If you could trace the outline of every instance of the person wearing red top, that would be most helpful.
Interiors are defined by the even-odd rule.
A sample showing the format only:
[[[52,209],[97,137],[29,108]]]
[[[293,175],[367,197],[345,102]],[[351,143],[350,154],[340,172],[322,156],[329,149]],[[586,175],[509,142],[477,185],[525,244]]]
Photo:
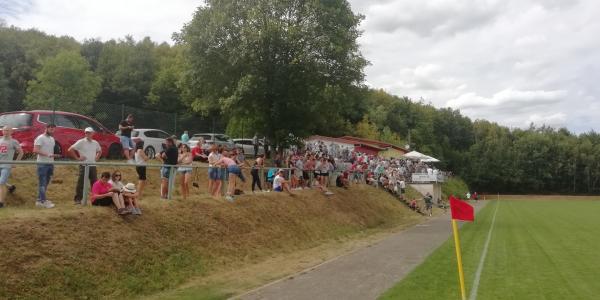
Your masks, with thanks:
[[[115,191],[112,186],[109,182],[111,176],[109,172],[103,172],[100,179],[93,184],[91,191],[91,199],[92,205],[97,206],[109,206],[114,204],[117,209],[118,214],[123,215],[129,213],[129,211],[125,207],[122,197],[119,197],[119,191]]]
[[[207,162],[208,158],[206,154],[205,156],[204,150],[201,148],[202,144],[203,143],[199,142],[191,149],[191,153],[194,161],[196,161]]]

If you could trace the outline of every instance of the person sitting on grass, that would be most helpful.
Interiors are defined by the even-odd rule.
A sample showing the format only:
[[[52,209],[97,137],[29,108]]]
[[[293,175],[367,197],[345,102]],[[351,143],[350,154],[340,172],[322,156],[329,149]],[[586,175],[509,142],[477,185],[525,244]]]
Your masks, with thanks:
[[[119,193],[112,191],[113,189],[112,185],[109,182],[111,175],[109,172],[104,172],[101,174],[101,178],[94,183],[91,190],[91,201],[93,206],[109,206],[113,205],[116,207],[118,215],[124,215],[130,213],[125,207],[122,197],[119,197]]]
[[[276,175],[273,180],[273,191],[276,192],[281,192],[285,191],[289,194],[292,195],[292,193],[290,189],[290,182],[284,178],[283,173],[284,171],[281,169],[277,171]]]
[[[417,203],[416,199],[412,199],[409,205],[409,206],[411,209],[416,211],[417,209]]]
[[[204,140],[201,138],[195,146],[191,149],[191,153],[194,161],[206,162],[208,161],[208,157],[205,153],[203,148],[202,150],[202,145],[204,144]]]
[[[109,181],[109,184],[111,184],[112,188],[113,191],[118,192],[120,193],[124,186],[124,185],[122,182],[122,175],[120,171],[117,170],[112,173],[111,178]]]
[[[338,176],[336,179],[336,185],[337,187],[341,187],[347,189],[348,189],[349,185],[349,176],[348,171],[344,171],[342,174],[338,175]]]
[[[127,183],[129,184],[124,185],[121,195],[124,203],[127,208],[132,214],[136,215],[140,215],[142,214],[138,201],[139,194],[137,193],[135,184],[131,183]]]

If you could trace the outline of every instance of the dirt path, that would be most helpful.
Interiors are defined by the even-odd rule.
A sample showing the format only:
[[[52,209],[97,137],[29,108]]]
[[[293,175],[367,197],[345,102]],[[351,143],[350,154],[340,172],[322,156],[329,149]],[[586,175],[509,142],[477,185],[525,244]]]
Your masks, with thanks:
[[[312,268],[269,284],[236,297],[234,299],[291,299],[295,300],[336,299],[354,300],[375,299],[405,276],[424,260],[431,253],[450,237],[451,233],[450,219],[449,214],[434,217],[427,221],[409,229],[390,236],[373,245],[363,248],[344,256],[331,260]],[[485,206],[486,202],[480,201],[475,205],[478,210]]]

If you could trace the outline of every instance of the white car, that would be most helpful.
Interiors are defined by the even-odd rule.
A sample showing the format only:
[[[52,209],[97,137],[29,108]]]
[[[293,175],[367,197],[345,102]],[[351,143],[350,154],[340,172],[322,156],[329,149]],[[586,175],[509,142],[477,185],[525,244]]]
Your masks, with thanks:
[[[219,146],[223,146],[226,149],[231,150],[235,148],[235,144],[234,143],[229,136],[223,134],[207,133],[201,133],[197,134],[194,134],[191,138],[189,142],[190,147],[194,147],[201,139],[205,143],[201,146],[206,152],[213,143]]]
[[[144,141],[144,152],[148,157],[152,158],[161,151],[166,138],[171,137],[171,135],[164,131],[159,129],[134,129],[132,132],[132,139],[136,140],[140,140]],[[175,142],[178,143],[178,141]]]
[[[254,156],[254,146],[253,139],[249,139],[240,138],[236,139],[232,139],[235,144],[237,148],[241,148],[244,150],[244,154],[247,156]],[[264,147],[262,141],[263,140],[259,140],[259,144],[258,153],[256,154],[260,155],[264,154]]]

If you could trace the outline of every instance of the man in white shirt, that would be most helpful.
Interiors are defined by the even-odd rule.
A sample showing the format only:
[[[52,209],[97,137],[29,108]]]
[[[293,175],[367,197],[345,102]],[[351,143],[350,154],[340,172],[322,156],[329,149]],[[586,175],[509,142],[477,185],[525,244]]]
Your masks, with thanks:
[[[13,161],[15,152],[18,153],[16,160],[20,160],[23,155],[23,151],[18,141],[12,138],[12,127],[7,125],[2,128],[3,135],[0,139],[0,160],[9,161]],[[0,164],[0,208],[4,207],[4,202],[8,190],[8,186],[7,182],[11,172],[11,169],[14,168],[14,165],[8,164]]]
[[[55,206],[46,196],[47,188],[53,174],[54,166],[52,163],[55,157],[60,157],[60,154],[54,154],[54,148],[56,144],[53,136],[56,126],[53,124],[48,124],[45,133],[41,134],[34,141],[34,151],[37,155],[37,159],[38,165],[37,164],[38,184],[38,198],[36,202],[36,207],[51,208]]]
[[[70,155],[77,160],[87,163],[95,163],[100,157],[102,152],[99,143],[92,139],[94,131],[91,127],[85,128],[85,137],[79,140],[68,149]],[[83,196],[83,187],[85,178],[85,166],[80,165],[74,200],[75,204],[81,204]],[[95,165],[89,165],[89,175],[90,187],[97,181],[97,170]]]
[[[279,169],[273,181],[273,191],[278,192],[280,192],[284,191],[284,190],[290,194],[292,194],[289,186],[289,181],[286,180],[283,176],[283,170]]]

